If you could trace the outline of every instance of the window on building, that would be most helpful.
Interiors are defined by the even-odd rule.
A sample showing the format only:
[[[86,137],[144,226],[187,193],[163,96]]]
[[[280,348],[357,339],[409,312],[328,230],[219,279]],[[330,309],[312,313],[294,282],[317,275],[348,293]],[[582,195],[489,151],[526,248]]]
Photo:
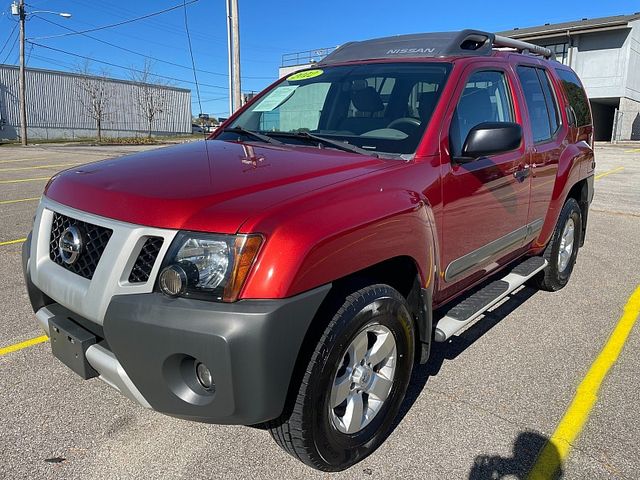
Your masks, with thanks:
[[[583,126],[591,124],[591,115],[587,96],[580,81],[575,73],[569,70],[560,69],[556,69],[556,71],[561,80],[566,97],[574,112],[577,126]]]
[[[501,71],[479,71],[474,73],[469,77],[457,106],[451,123],[450,140],[453,157],[461,154],[463,145],[470,130],[477,125],[486,122],[512,122],[513,118],[511,98],[505,74]]]

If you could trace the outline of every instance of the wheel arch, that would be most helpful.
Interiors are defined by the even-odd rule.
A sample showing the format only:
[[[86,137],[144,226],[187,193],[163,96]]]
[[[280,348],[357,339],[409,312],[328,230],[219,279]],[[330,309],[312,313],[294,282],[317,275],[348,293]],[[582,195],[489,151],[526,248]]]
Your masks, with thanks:
[[[588,183],[589,179],[582,179],[573,185],[569,191],[566,198],[572,198],[577,201],[581,211],[582,223],[580,235],[580,248],[584,245],[587,223],[589,207],[589,185]]]

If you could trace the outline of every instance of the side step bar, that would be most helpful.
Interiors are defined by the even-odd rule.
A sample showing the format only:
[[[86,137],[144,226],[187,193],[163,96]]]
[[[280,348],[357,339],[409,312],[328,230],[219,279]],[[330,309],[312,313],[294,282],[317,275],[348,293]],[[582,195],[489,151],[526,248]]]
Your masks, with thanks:
[[[547,261],[541,257],[531,257],[516,266],[506,276],[487,285],[473,294],[465,298],[446,313],[437,323],[435,331],[435,342],[444,342],[450,338],[480,315],[511,293],[547,266]]]

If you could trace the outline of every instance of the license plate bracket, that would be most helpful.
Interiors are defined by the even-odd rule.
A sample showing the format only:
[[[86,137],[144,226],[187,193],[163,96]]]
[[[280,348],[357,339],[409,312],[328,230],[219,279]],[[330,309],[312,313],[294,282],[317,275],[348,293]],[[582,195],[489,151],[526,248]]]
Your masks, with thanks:
[[[97,337],[90,332],[68,318],[61,316],[55,316],[49,319],[49,328],[52,352],[54,356],[64,363],[68,367],[79,375],[84,379],[89,379],[100,375],[88,362],[86,358],[86,352],[89,347],[97,343]]]

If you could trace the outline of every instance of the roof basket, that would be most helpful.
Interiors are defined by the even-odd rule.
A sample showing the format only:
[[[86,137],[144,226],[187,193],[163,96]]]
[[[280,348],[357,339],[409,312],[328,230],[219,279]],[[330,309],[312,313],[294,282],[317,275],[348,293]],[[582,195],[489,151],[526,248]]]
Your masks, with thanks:
[[[349,42],[339,47],[318,63],[322,65],[326,65],[354,61],[377,59],[431,57],[468,56],[489,56],[495,46],[515,49],[520,52],[540,55],[550,59],[554,54],[548,49],[522,41],[500,36],[488,32],[467,29],[457,32],[445,32],[402,35],[355,42]]]

